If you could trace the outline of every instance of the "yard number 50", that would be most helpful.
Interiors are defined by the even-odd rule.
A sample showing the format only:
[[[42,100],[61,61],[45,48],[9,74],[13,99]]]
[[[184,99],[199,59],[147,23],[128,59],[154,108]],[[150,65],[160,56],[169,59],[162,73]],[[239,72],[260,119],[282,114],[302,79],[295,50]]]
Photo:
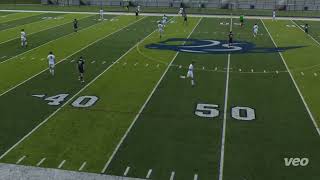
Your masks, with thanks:
[[[250,121],[255,119],[255,110],[249,107],[237,107],[239,106],[231,108],[231,115],[234,119],[239,120],[246,121]],[[196,115],[200,117],[211,118],[218,117],[219,115],[218,105],[210,104],[197,104],[195,115]]]

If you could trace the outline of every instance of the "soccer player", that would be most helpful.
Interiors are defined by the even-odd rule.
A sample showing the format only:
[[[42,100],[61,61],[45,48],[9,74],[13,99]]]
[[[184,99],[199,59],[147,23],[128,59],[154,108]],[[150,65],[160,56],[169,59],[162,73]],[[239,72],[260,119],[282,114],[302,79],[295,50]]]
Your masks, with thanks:
[[[135,12],[136,20],[138,18],[139,14],[138,8]]]
[[[167,22],[168,19],[166,15],[163,15],[162,19],[162,23],[164,26],[168,23]]]
[[[84,82],[84,60],[82,56],[81,56],[78,61],[77,63],[79,74],[79,79],[83,84]]]
[[[21,31],[21,46],[23,47],[27,47],[27,40],[26,33],[23,28]]]
[[[77,32],[78,30],[78,20],[76,19],[74,19],[73,24],[74,32]]]
[[[193,69],[194,71],[194,63],[193,60],[189,66],[187,74],[187,78],[191,78],[191,85],[194,86],[195,85],[194,80]]]
[[[272,15],[272,20],[275,21],[276,19],[276,11],[274,9]]]
[[[140,13],[141,7],[140,9],[140,5],[138,5],[137,8],[138,13]]]
[[[160,22],[162,21],[158,21],[158,29],[160,36],[160,40],[162,37],[162,36],[164,29],[164,25]]]
[[[253,33],[254,37],[256,37],[258,33],[258,28],[259,28],[257,24],[256,23],[253,27]]]
[[[244,24],[244,16],[242,14],[240,17],[240,26],[242,27]]]
[[[229,38],[229,47],[231,47],[233,42],[233,34],[231,30],[228,36]]]
[[[184,14],[183,18],[184,16],[184,24],[187,24],[187,14]]]
[[[304,29],[305,33],[308,34],[309,32],[309,25],[307,24],[305,24]]]
[[[99,12],[101,22],[103,19],[104,21],[104,17],[102,16],[104,16],[104,12],[102,8],[101,8]]]
[[[52,76],[54,76],[54,72],[55,62],[55,55],[54,57],[53,52],[49,52],[49,54],[47,58],[48,59],[49,67],[49,71]]]
[[[177,14],[181,14],[183,17],[183,8],[182,6],[179,10],[179,13]]]

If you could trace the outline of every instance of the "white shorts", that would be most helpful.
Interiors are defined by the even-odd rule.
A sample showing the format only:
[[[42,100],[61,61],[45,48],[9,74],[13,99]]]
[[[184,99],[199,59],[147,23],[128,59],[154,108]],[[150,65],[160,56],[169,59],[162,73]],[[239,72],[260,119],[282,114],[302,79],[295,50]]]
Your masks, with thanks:
[[[193,71],[188,71],[187,76],[187,78],[192,78],[193,80]]]
[[[55,66],[55,64],[51,64],[50,62],[49,67],[49,68],[53,69]]]
[[[258,34],[258,30],[254,30],[254,32],[253,30],[254,34]]]
[[[161,33],[163,33],[163,29],[161,29],[157,30]]]

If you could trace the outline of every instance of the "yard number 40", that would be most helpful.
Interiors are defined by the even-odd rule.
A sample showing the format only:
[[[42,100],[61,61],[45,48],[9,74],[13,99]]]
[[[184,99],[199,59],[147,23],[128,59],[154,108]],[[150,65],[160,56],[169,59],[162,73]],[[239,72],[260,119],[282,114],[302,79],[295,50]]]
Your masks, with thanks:
[[[246,121],[250,121],[255,119],[255,110],[249,107],[240,107],[236,106],[238,107],[233,107],[231,110],[231,115],[234,119],[239,120]],[[219,113],[218,107],[220,106],[213,104],[197,104],[195,115],[199,116],[200,117],[211,118],[218,117],[220,112]]]
[[[77,99],[73,101],[71,105],[74,107],[83,108],[89,107],[94,105],[98,99],[98,97],[94,96],[81,96],[77,98]],[[49,101],[48,104],[49,105],[56,106],[61,104],[69,95],[70,94],[59,94],[57,95],[45,98],[44,100]]]

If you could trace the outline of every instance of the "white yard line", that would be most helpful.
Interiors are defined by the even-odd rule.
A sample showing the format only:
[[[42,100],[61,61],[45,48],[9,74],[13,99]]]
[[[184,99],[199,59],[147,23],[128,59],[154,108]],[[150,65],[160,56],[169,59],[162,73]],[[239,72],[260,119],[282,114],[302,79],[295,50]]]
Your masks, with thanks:
[[[122,28],[107,35],[89,44],[75,52],[61,60],[62,61],[57,62],[56,65],[64,61],[64,60],[69,58],[85,49],[102,40],[118,32],[119,32],[127,27],[136,23],[145,18],[142,18],[137,21],[135,21]],[[4,92],[0,94],[0,97],[14,89],[25,83],[41,74],[46,71],[48,71],[48,68],[47,68],[43,70],[27,79],[16,85]],[[0,159],[2,158],[1,156]]]
[[[285,60],[282,53],[280,51],[279,54],[289,74],[296,88],[297,92],[298,92],[305,107],[314,125],[319,136],[320,136],[320,129],[316,121],[305,100],[295,80]],[[261,21],[270,37],[275,47],[278,47],[273,38],[268,29],[262,20]]]
[[[97,15],[100,13],[98,12],[89,12],[69,11],[49,11],[31,10],[0,10],[0,12],[28,12],[57,13],[76,14],[88,14]],[[301,20],[320,21],[320,19],[316,17],[277,17],[277,20],[292,20],[290,19]],[[200,14],[188,14],[189,17],[200,17],[219,18],[230,18],[230,15],[220,15]],[[104,12],[104,14],[109,15],[135,15],[134,12]],[[246,19],[272,19],[272,16],[246,16]],[[163,13],[140,13],[141,16],[163,16]],[[180,15],[176,13],[175,14],[167,13],[167,15],[172,16],[178,17],[182,15]],[[233,18],[238,18],[239,16],[234,15]]]
[[[20,164],[26,157],[27,156],[23,156],[19,159],[18,160],[16,163],[16,164]]]
[[[58,169],[61,169],[65,163],[67,161],[65,160],[64,160],[59,164]]]
[[[315,42],[319,45],[320,45],[319,41],[317,41],[314,37],[309,34],[307,35]],[[292,20],[290,21],[295,24],[298,28],[304,32],[304,29],[303,31],[302,27]]]
[[[227,70],[226,79],[225,96],[224,103],[224,107],[223,124],[222,134],[221,145],[220,155],[219,172],[219,180],[223,180],[224,162],[225,144],[226,129],[227,113],[228,101],[229,83],[230,68],[230,64],[231,54],[228,54]],[[232,31],[233,18],[231,16],[230,31]]]
[[[126,176],[127,176],[128,172],[129,174],[130,168],[129,166],[128,166],[125,171],[123,175]]]
[[[78,171],[82,171],[86,165],[87,163],[88,162],[83,162],[83,163],[78,170]]]
[[[165,71],[162,75],[158,82],[157,83],[154,87],[152,91],[149,95],[147,99],[140,109],[139,111],[136,115],[134,119],[131,124],[118,144],[113,152],[111,156],[107,162],[101,173],[105,173],[106,170],[110,164],[118,150],[132,128],[142,112],[156,90],[162,80],[171,66],[176,57],[178,56],[179,52],[179,50],[174,56],[171,61],[168,65]],[[196,25],[188,36],[187,38],[189,38],[199,24],[202,19],[203,18],[200,18]]]
[[[171,172],[170,180],[174,180],[175,172],[173,172],[175,171]]]
[[[146,176],[146,179],[149,179],[150,178],[152,173],[152,169],[149,169],[149,170]]]
[[[194,176],[194,180],[198,180],[198,174],[195,174]]]
[[[92,80],[73,96],[60,107],[46,118],[46,119],[39,124],[31,131],[27,134],[9,149],[3,154],[0,156],[0,160],[16,147],[23,141],[27,138],[34,132],[44,124],[52,117],[61,110],[64,106],[68,104],[79,94],[88,87],[113,66],[115,64],[112,64],[106,69]],[[115,33],[120,31],[128,26],[137,22],[141,20],[141,19],[139,20],[134,22],[102,38],[86,46],[84,49],[95,43],[108,37]],[[139,44],[139,42],[135,45],[119,58],[117,61],[121,60],[121,59]],[[47,70],[46,68],[45,70],[32,77],[28,79],[29,80],[43,72]],[[22,84],[26,82],[27,82],[27,80],[25,81],[16,86],[17,87]],[[4,93],[0,95],[1,96],[6,93]],[[77,51],[80,52],[81,50]],[[72,56],[71,54],[69,57]],[[11,91],[13,89],[12,87]],[[152,33],[149,35],[150,36]],[[75,54],[78,52],[74,53]],[[64,60],[60,61],[61,62]]]

